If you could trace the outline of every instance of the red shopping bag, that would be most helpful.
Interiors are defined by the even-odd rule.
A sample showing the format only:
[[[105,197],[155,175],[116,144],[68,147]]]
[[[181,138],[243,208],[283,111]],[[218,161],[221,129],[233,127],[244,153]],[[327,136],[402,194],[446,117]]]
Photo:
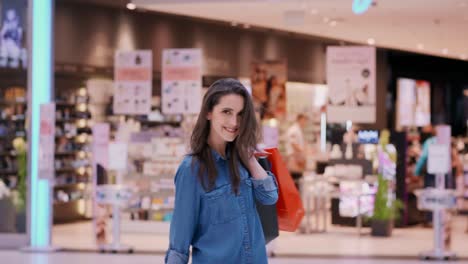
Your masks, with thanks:
[[[264,151],[269,153],[268,158],[271,164],[271,171],[276,177],[278,183],[279,195],[278,200],[276,205],[277,209],[279,230],[286,231],[294,232],[299,226],[304,215],[304,210],[300,195],[288,170],[286,164],[283,160],[277,148],[269,148]]]

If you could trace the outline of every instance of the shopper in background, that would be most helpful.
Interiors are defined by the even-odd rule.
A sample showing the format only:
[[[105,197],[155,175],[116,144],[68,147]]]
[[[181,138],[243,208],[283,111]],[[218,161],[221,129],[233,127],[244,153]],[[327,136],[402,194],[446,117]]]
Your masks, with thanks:
[[[306,159],[305,142],[303,134],[303,130],[306,125],[308,118],[305,114],[298,114],[296,120],[287,131],[286,136],[287,145],[286,143],[287,165],[292,177],[298,190],[300,190],[300,181],[302,178],[306,165]]]
[[[208,90],[204,97],[201,110],[191,138],[191,153],[184,158],[175,176],[175,205],[170,230],[170,242],[165,261],[172,264],[187,263],[189,259],[189,248],[192,247],[192,263],[255,264],[267,263],[266,249],[262,227],[255,206],[255,199],[263,204],[275,204],[278,198],[278,190],[272,174],[261,167],[254,155],[258,139],[258,127],[251,98],[248,92],[241,83],[233,79],[223,79],[215,82]]]

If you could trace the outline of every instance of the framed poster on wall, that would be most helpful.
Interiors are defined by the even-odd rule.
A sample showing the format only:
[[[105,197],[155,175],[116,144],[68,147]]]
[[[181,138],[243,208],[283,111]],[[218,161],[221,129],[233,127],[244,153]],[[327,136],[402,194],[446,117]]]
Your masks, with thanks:
[[[423,80],[417,80],[405,78],[397,78],[397,128],[412,126],[422,127],[431,124],[430,95],[430,83]]]
[[[327,111],[327,123],[343,123],[349,121],[360,123],[374,123],[376,120],[376,53],[375,48],[366,46],[344,47],[329,46],[327,49],[327,64],[326,68],[327,78],[327,84],[329,88],[329,93]]]

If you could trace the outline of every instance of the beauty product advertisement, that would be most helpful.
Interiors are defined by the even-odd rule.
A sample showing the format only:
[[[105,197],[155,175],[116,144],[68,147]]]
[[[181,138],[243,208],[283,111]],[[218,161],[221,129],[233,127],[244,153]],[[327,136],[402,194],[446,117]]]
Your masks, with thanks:
[[[374,47],[368,47],[352,46],[348,47],[336,46],[329,46],[327,49],[327,65],[326,69],[329,92],[327,111],[327,123],[343,123],[349,120],[358,123],[374,123],[376,120],[376,51]]]
[[[200,112],[202,97],[202,53],[201,49],[166,49],[163,51],[162,62],[162,111],[166,114],[194,114]]]
[[[398,127],[409,126],[415,126],[420,127],[429,125],[431,121],[430,98],[430,83],[423,80],[417,80],[405,78],[398,78],[397,83],[397,121]]]
[[[115,114],[140,115],[149,114],[151,110],[152,86],[152,50],[138,50],[136,51],[118,51],[115,53],[114,88],[113,109]]]

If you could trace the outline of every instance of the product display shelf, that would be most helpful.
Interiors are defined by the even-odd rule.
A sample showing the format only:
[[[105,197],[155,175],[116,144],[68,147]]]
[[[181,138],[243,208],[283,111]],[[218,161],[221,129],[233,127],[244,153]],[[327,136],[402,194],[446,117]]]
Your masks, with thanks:
[[[8,188],[12,190],[16,190],[18,183],[18,171],[17,156],[12,143],[15,138],[20,137],[26,139],[26,133],[25,128],[26,120],[25,115],[27,111],[27,71],[22,69],[0,68],[0,181],[3,181]]]
[[[65,89],[57,92],[56,105],[56,132],[55,169],[56,177],[54,189],[54,223],[60,223],[86,219],[86,209],[82,209],[89,204],[89,186],[92,171],[90,157],[90,139],[91,141],[90,116],[88,104],[89,100],[86,88],[76,85],[70,87],[80,87],[73,89]]]

